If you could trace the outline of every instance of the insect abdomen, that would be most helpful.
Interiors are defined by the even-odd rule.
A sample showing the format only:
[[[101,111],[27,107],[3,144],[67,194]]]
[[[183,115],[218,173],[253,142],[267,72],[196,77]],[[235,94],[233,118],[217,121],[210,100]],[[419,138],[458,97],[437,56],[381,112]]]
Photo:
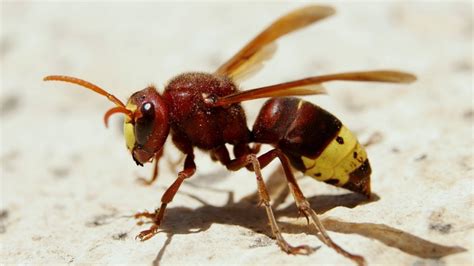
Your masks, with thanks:
[[[254,138],[256,142],[269,143],[281,149],[287,156],[295,168],[320,181],[345,188],[369,196],[370,192],[370,177],[371,171],[365,150],[355,137],[338,119],[328,112],[317,106],[297,98],[273,98],[266,102],[259,115],[253,129]]]
[[[342,126],[336,137],[330,143],[319,156],[314,158],[301,156],[305,169],[304,174],[333,185],[344,187],[368,195],[370,194],[370,186],[369,182],[370,168],[365,150],[350,131],[344,126]]]

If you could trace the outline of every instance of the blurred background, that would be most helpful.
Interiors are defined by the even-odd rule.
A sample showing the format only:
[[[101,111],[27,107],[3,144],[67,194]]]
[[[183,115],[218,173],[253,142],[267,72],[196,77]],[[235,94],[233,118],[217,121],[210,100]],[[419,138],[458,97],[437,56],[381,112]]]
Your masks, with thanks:
[[[281,251],[271,238],[264,210],[254,205],[255,175],[244,170],[232,173],[210,160],[205,153],[197,152],[197,174],[184,184],[169,208],[160,234],[141,244],[134,236],[149,226],[137,226],[132,216],[135,212],[158,207],[161,196],[181,168],[180,154],[170,143],[166,145],[158,182],[149,188],[136,183],[137,176],[149,177],[152,166],[137,167],[125,147],[118,115],[106,131],[101,116],[113,105],[102,97],[79,87],[63,83],[46,83],[41,80],[45,75],[58,74],[76,76],[97,84],[124,101],[134,92],[154,83],[162,91],[169,78],[186,71],[212,72],[273,20],[307,2],[275,3],[206,2],[184,3],[150,2],[27,2],[1,1],[0,175],[1,185],[0,219],[1,263],[84,263],[253,264],[277,264],[351,263],[325,246],[310,256],[288,256]],[[410,85],[336,83],[327,85],[330,96],[307,97],[334,114],[359,136],[361,143],[371,142],[367,151],[373,168],[372,185],[374,200],[368,202],[346,191],[306,178],[300,178],[300,185],[313,206],[323,217],[332,237],[346,249],[366,257],[369,263],[392,263],[417,265],[472,264],[473,236],[472,202],[473,136],[472,52],[473,28],[471,1],[386,2],[330,2],[337,10],[337,15],[281,39],[275,56],[259,74],[239,85],[243,90],[321,74],[360,70],[397,69],[416,73],[419,81]],[[277,162],[263,171],[277,203],[276,212],[286,239],[293,244],[321,245],[303,219],[298,219],[291,195],[287,198]],[[250,127],[263,101],[244,103]]]

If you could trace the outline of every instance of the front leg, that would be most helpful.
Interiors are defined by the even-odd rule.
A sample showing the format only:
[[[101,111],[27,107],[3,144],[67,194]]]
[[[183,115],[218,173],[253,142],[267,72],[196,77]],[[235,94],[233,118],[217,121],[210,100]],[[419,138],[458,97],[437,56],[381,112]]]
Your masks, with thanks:
[[[159,209],[153,213],[143,212],[135,214],[136,219],[144,217],[152,220],[153,224],[149,229],[141,232],[137,237],[142,241],[148,240],[152,237],[157,233],[163,219],[165,211],[167,206],[173,199],[180,187],[184,180],[190,177],[194,174],[196,170],[196,166],[194,160],[194,155],[195,154],[191,153],[186,155],[183,171],[178,173],[178,177],[173,183],[165,192],[161,200],[161,205]]]

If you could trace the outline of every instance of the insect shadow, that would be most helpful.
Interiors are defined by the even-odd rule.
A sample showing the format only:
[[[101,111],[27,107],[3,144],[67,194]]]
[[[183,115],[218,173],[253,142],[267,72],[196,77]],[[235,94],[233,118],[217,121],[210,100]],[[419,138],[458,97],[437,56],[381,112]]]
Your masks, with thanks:
[[[180,193],[192,198],[202,203],[201,207],[194,209],[183,207],[176,207],[167,209],[167,219],[160,229],[161,234],[165,233],[167,238],[154,260],[152,265],[159,265],[167,247],[175,234],[188,234],[197,233],[208,230],[213,223],[236,225],[249,229],[257,234],[263,234],[271,238],[273,237],[271,230],[266,222],[265,212],[256,206],[258,199],[257,191],[235,202],[233,192],[214,189],[208,187],[204,188],[219,192],[224,192],[228,194],[227,203],[223,206],[214,206],[194,195],[181,191]],[[321,220],[327,230],[347,234],[355,234],[376,240],[390,247],[396,248],[405,253],[425,259],[439,259],[446,256],[466,251],[463,247],[455,246],[447,246],[434,243],[404,231],[382,224],[348,222],[330,217],[326,217]],[[336,207],[342,207],[353,208],[360,205],[372,203],[381,199],[374,193],[370,200],[363,196],[353,193],[347,193],[339,195],[319,195],[307,198],[311,205],[318,214],[324,213]],[[294,204],[282,208],[278,208],[285,200],[289,194],[286,183],[277,181],[281,178],[281,172],[275,171],[267,181],[267,185],[272,194],[275,217],[298,217],[298,210]],[[283,232],[292,234],[311,233],[303,217],[300,222],[292,223],[279,221]],[[275,244],[270,241],[248,247],[250,248]],[[188,181],[188,186],[201,187]]]

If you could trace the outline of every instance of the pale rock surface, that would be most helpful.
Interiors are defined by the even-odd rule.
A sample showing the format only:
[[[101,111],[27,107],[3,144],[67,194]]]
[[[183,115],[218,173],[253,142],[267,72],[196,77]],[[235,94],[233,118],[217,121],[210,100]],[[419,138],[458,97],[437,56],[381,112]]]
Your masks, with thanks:
[[[139,176],[149,176],[151,167],[137,168],[124,147],[119,119],[115,118],[109,131],[102,125],[102,115],[112,105],[101,97],[73,85],[42,82],[42,77],[49,74],[74,75],[97,83],[124,100],[133,92],[153,83],[162,89],[167,80],[179,73],[192,70],[212,71],[276,17],[304,4],[195,3],[191,4],[152,3],[54,3],[2,2],[1,19],[0,168],[1,173],[0,263],[108,263],[182,265],[275,265],[352,264],[320,243],[297,213],[291,196],[283,197],[275,211],[285,236],[291,244],[307,244],[322,247],[310,256],[290,256],[283,253],[271,238],[264,211],[254,204],[256,186],[253,174],[244,170],[231,174],[199,151],[197,155],[198,173],[186,182],[170,206],[160,234],[143,243],[133,238],[148,225],[138,226],[131,215],[138,211],[158,207],[161,195],[182,167],[177,150],[168,143],[157,184],[147,188],[134,181]],[[327,86],[330,96],[307,97],[336,115],[365,142],[374,136],[377,141],[367,148],[373,168],[372,185],[375,201],[365,202],[358,196],[307,178],[298,180],[312,205],[322,216],[334,240],[348,250],[365,256],[370,264],[425,265],[473,265],[473,172],[472,5],[469,1],[453,3],[429,1],[417,3],[405,2],[335,2],[338,15],[281,40],[275,57],[260,74],[240,85],[244,89],[325,73],[370,69],[400,69],[417,73],[419,80],[411,85],[335,83]],[[275,162],[264,172],[275,200],[284,187],[282,175]],[[251,124],[263,101],[244,104]]]

